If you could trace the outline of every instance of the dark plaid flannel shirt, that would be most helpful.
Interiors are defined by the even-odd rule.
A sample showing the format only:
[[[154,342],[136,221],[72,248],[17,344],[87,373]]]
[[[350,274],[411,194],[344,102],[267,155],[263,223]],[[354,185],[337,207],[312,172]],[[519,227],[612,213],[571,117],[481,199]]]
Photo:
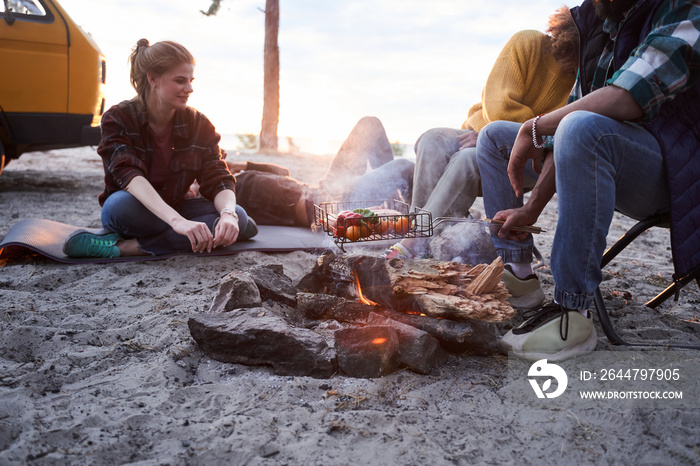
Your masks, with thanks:
[[[647,123],[654,119],[663,103],[689,89],[700,77],[700,1],[668,0],[661,5],[655,14],[651,32],[635,50],[619,70],[612,73],[613,48],[615,39],[622,24],[607,19],[602,28],[611,36],[600,58],[593,79],[590,92],[608,85],[614,85],[627,90],[644,111],[644,115],[640,122]],[[569,102],[579,99],[582,93],[580,82],[576,81]],[[643,2],[639,2],[628,12],[629,16]]]
[[[193,182],[197,179],[201,195],[205,198],[211,200],[221,191],[227,189],[234,190],[235,180],[221,157],[219,146],[220,137],[213,125],[205,116],[194,109],[188,107],[183,110],[177,110],[174,120],[172,133],[173,143],[173,153],[170,167],[171,173],[159,193],[163,200],[170,205],[175,205],[183,200]],[[112,107],[103,115],[101,125],[102,139],[96,152],[102,157],[105,173],[105,189],[99,196],[100,206],[114,192],[125,189],[134,177],[142,176],[147,179],[153,157],[153,145],[145,110],[135,99],[122,102]]]

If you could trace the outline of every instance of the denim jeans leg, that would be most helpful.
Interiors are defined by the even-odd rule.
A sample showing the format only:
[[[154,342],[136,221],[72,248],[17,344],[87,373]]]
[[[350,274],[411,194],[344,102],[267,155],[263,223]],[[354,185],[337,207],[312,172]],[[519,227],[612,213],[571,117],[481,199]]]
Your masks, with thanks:
[[[434,220],[441,217],[466,217],[476,198],[481,193],[481,182],[476,155],[476,147],[472,147],[460,150],[452,155],[444,172],[435,185],[423,208],[431,212]]]
[[[191,244],[188,238],[175,232],[171,227],[160,234],[152,237],[140,238],[139,242],[143,251],[148,252],[154,255],[160,255],[191,251]],[[213,202],[200,198],[186,200],[174,207],[180,215],[187,219],[192,221],[205,223],[212,232],[214,232],[214,225],[219,216]],[[248,239],[241,236],[248,223],[248,217],[244,209],[240,206],[236,206],[236,212],[239,217],[239,227],[240,231],[238,241]]]
[[[559,209],[559,216],[551,256],[551,268],[555,283],[555,300],[565,308],[585,310],[591,306],[594,292],[602,280],[601,261],[606,245],[606,239],[615,209],[634,218],[644,218],[668,207],[669,199],[660,147],[654,137],[643,128],[588,112],[575,112],[562,119],[555,135],[554,151]]]
[[[104,228],[117,233],[124,238],[135,238],[155,236],[170,228],[168,224],[160,219],[154,214],[148,210],[145,206],[128,192],[122,190],[111,194],[104,203],[101,214],[101,220]]]
[[[480,131],[477,143],[477,156],[482,188],[485,213],[489,219],[500,211],[523,206],[523,197],[517,197],[512,188],[507,171],[511,150],[521,124],[512,122],[498,121],[490,124]],[[513,241],[502,239],[492,232],[491,236],[498,254],[504,262],[531,262],[533,251],[533,239],[531,234],[524,241]],[[537,179],[537,175],[532,168],[532,164],[528,163],[525,172],[525,186],[532,186],[533,182]]]
[[[460,150],[458,136],[472,130],[461,130],[449,128],[433,128],[422,134],[415,144],[416,164],[412,197],[412,207],[424,208],[440,179],[445,174],[451,159]]]
[[[104,228],[118,233],[125,238],[136,238],[142,251],[155,255],[161,255],[173,253],[191,251],[191,245],[188,238],[175,232],[169,225],[147,209],[143,204],[126,191],[118,191],[110,196],[105,202],[102,211],[102,221]],[[190,220],[206,223],[212,232],[214,223],[219,216],[213,202],[200,198],[186,200],[174,207],[179,214]],[[241,232],[245,229],[248,219],[246,212],[241,206],[236,206]]]

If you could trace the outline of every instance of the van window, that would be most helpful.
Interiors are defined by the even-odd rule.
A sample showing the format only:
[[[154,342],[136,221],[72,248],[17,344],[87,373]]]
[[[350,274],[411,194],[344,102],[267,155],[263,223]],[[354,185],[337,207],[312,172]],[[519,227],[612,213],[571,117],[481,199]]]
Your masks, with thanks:
[[[37,20],[47,16],[46,10],[39,0],[3,0],[0,3],[0,13],[4,13],[9,9],[13,15],[17,15],[17,19],[33,19]]]

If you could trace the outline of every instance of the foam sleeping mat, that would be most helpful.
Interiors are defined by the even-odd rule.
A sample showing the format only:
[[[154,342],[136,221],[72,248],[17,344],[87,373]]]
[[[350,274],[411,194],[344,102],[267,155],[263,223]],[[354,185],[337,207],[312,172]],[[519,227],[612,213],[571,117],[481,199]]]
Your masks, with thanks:
[[[192,252],[159,256],[144,256],[109,258],[72,258],[65,255],[62,250],[64,242],[70,234],[79,229],[95,232],[102,231],[98,229],[83,228],[46,219],[25,219],[12,226],[0,245],[0,259],[19,258],[36,253],[62,263],[99,263],[133,261],[156,260],[183,255],[212,256],[229,255],[244,251],[285,252],[301,250],[317,251],[330,248],[334,245],[326,234],[311,231],[309,228],[266,225],[258,225],[259,233],[250,240],[235,243],[229,247],[216,249],[209,253],[196,254]]]

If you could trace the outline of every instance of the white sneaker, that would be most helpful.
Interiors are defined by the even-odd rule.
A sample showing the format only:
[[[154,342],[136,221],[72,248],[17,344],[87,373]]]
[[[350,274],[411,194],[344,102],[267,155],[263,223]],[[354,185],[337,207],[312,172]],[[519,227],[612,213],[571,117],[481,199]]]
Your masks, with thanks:
[[[577,355],[581,353],[595,350],[597,343],[597,336],[592,318],[583,316],[579,311],[566,309],[553,302],[545,305],[532,317],[518,327],[511,330],[499,340],[499,347],[505,353],[511,352],[524,359],[535,361],[545,358],[554,361],[560,361]]]
[[[513,308],[527,310],[540,308],[546,299],[537,276],[532,274],[522,279],[518,278],[512,271],[511,266],[506,264],[502,279],[511,296],[508,301]]]

